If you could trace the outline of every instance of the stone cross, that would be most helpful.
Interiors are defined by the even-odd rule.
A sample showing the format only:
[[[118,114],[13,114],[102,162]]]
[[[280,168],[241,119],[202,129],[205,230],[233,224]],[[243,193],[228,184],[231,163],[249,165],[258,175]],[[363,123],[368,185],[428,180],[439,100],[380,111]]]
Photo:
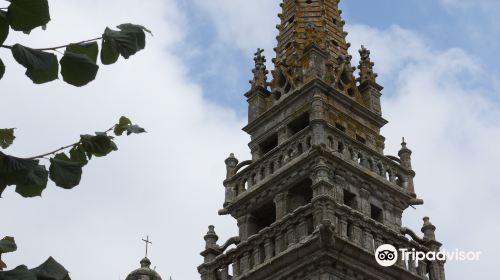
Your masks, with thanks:
[[[148,252],[148,245],[153,243],[150,241],[149,242],[149,237],[148,235],[146,239],[142,239],[142,241],[144,241],[146,245],[146,251],[145,255],[147,258]]]

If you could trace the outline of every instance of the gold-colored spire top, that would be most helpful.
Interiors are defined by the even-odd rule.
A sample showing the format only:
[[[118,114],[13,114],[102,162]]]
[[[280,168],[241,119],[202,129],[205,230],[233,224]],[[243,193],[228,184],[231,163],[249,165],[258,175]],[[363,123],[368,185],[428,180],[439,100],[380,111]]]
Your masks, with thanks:
[[[310,44],[315,44],[324,51],[328,53],[331,63],[336,63],[338,56],[348,56],[348,51],[349,45],[346,41],[346,32],[342,29],[345,23],[342,19],[341,15],[342,11],[338,8],[339,0],[284,0],[281,4],[282,12],[279,16],[281,19],[281,24],[277,26],[279,30],[278,45],[275,50],[277,55],[274,61],[275,64],[285,63],[290,64],[294,58],[302,53]]]

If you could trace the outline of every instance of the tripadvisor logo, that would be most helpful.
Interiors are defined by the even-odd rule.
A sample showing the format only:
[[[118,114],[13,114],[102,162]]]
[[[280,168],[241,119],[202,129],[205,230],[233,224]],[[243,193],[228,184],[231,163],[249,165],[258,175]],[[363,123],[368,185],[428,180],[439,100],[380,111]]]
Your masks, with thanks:
[[[410,250],[402,248],[398,250],[392,245],[386,244],[380,246],[375,253],[375,258],[378,264],[384,267],[388,267],[392,266],[396,264],[399,256],[403,262],[410,261],[414,261],[416,264],[420,261],[437,261],[447,261],[445,260],[454,261],[479,261],[482,252],[477,252],[469,251],[469,252],[457,250],[453,251],[447,251],[445,250],[437,252],[429,251],[431,252],[425,252],[417,251],[414,249]]]
[[[376,250],[375,254],[375,258],[378,264],[384,267],[389,267],[395,265],[397,261],[398,257],[398,252],[397,250],[394,246],[387,244],[383,245],[382,245]]]

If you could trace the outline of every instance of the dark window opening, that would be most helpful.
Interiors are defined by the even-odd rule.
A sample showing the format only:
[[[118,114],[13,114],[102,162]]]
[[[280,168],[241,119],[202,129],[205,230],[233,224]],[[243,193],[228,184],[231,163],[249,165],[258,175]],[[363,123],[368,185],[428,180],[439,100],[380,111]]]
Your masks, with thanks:
[[[345,133],[346,132],[346,128],[342,125],[338,123],[337,124],[336,122],[335,127]]]
[[[273,134],[273,135],[261,143],[260,146],[263,155],[269,152],[278,146],[278,136],[277,134]]]
[[[329,136],[327,139],[328,141],[328,146],[332,148],[334,147],[334,142],[333,138]]]
[[[255,232],[250,233],[250,235],[256,234],[261,230],[269,226],[276,221],[276,210],[275,206],[273,202],[270,202],[259,209],[253,212],[252,215],[255,219]]]
[[[309,204],[312,200],[313,195],[312,186],[312,182],[309,178],[292,187],[288,192],[289,196],[288,207],[290,212],[292,212],[296,209],[305,205]]]
[[[309,113],[304,113],[299,117],[288,124],[288,126],[292,135],[297,133],[309,126],[310,122],[309,117]]]
[[[338,149],[337,149],[339,153],[344,153],[344,148],[345,150],[343,142],[338,142]]]
[[[382,209],[379,208],[373,205],[371,205],[371,218],[379,222],[383,222],[383,214]]]
[[[336,19],[337,18],[332,18],[332,21],[334,25],[337,25],[338,23]]]
[[[353,226],[351,222],[349,221],[348,220],[347,227],[347,231],[346,233],[348,238],[352,238],[353,234],[353,229],[352,225]]]
[[[348,95],[352,97],[356,96],[355,95],[355,93],[354,88],[349,88],[348,91]]]
[[[294,21],[295,19],[293,15],[288,21],[289,24],[292,24]]]
[[[357,209],[357,206],[356,195],[346,190],[344,190],[344,204],[349,207],[353,209]]]
[[[302,143],[299,143],[297,146],[297,150],[299,155],[301,155],[303,152],[303,147]]]
[[[362,144],[366,144],[366,139],[363,137],[359,135],[356,135],[356,140],[362,143]]]

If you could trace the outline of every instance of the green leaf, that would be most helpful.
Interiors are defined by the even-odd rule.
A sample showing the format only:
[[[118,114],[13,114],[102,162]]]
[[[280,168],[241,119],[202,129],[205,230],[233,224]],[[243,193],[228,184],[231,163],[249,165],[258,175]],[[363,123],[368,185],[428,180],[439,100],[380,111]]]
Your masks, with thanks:
[[[17,246],[13,237],[12,237],[7,236],[0,240],[0,254],[13,252],[17,250]]]
[[[5,149],[12,145],[16,137],[15,138],[14,132],[14,128],[10,128],[12,129],[0,129],[0,147],[3,149]]]
[[[16,192],[25,198],[41,196],[42,192],[46,188],[48,180],[48,172],[44,166],[40,165],[32,169],[25,172],[24,180],[21,181],[16,184]]]
[[[37,27],[46,25],[50,20],[49,6],[47,0],[10,0],[11,4],[9,5],[7,14],[10,25],[14,30],[19,31],[28,32]]]
[[[81,163],[72,161],[70,159],[66,154],[62,153],[61,154],[57,154],[54,158],[50,159],[51,164],[49,169],[50,175],[50,179],[58,186],[65,189],[71,189],[75,187],[80,183],[82,175],[82,169],[83,165]]]
[[[25,47],[19,44],[15,44],[12,48],[12,53],[17,62],[24,66],[27,69],[26,74],[35,84],[40,84],[52,81],[58,78],[58,71],[59,65],[57,59],[57,57],[53,54]]]
[[[60,62],[61,66],[61,72],[64,81],[72,85],[79,87],[83,86],[94,80],[97,74],[99,68],[93,60],[88,56],[86,54],[74,53],[70,51],[66,51]]]
[[[40,165],[38,160],[26,159],[22,159],[7,155],[1,152],[0,153],[0,197],[6,186],[16,185],[16,192],[17,192],[24,197],[31,197],[40,196],[42,192],[46,187],[48,179],[48,172],[44,166]]]
[[[111,64],[116,62],[118,53],[126,59],[135,54],[139,51],[145,48],[145,32],[151,33],[148,29],[142,26],[127,23],[129,24],[123,24],[118,26],[119,31],[113,30],[109,28],[106,28],[103,35],[103,53],[101,55],[102,64]]]
[[[113,151],[117,150],[116,144],[112,141],[112,137],[108,136],[104,133],[96,133],[96,136],[88,135],[81,135],[81,142],[83,147],[87,153],[87,155],[92,155],[98,157],[102,157],[107,155]]]
[[[131,121],[126,117],[122,116],[119,121],[119,123],[115,125],[114,131],[115,135],[120,136],[125,132],[127,132],[127,135],[144,133],[147,131],[141,127],[137,125],[133,125]]]
[[[66,49],[67,52],[70,52],[78,54],[82,54],[86,55],[95,63],[96,63],[98,54],[99,51],[97,42],[89,42],[91,43],[77,44],[70,44]]]
[[[49,257],[48,260],[38,267],[30,270],[32,272],[37,276],[37,279],[52,280],[70,280],[69,273],[65,268],[51,257]]]
[[[101,62],[105,65],[110,65],[115,63],[118,59],[120,54],[118,50],[114,41],[109,40],[105,40],[103,37],[102,43],[101,58]]]
[[[13,270],[7,271],[0,271],[0,279],[3,280],[38,280],[35,273],[29,270],[26,266],[22,265],[17,267]]]
[[[84,149],[83,145],[79,144],[77,145],[75,145],[70,151],[70,159],[71,161],[80,163],[83,167],[84,166],[88,163],[88,161],[85,149]]]
[[[2,60],[0,58],[0,80],[2,79],[5,72],[5,66]]]
[[[7,20],[7,15],[4,11],[0,11],[0,45],[2,45],[5,41],[8,36],[9,32],[9,24]]]

